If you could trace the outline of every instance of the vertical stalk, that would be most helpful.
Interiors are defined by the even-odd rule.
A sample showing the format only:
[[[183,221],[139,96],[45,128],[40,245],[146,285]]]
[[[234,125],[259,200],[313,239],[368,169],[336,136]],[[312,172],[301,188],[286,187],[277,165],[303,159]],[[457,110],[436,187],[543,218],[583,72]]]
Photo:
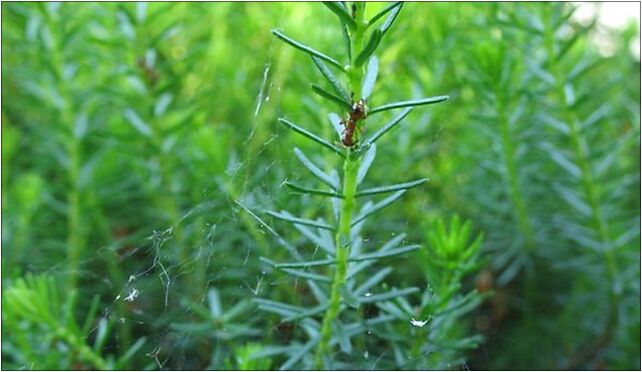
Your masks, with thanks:
[[[324,358],[329,352],[329,345],[332,334],[332,326],[338,316],[342,299],[341,291],[346,281],[351,244],[351,220],[356,204],[355,196],[357,189],[357,176],[360,163],[360,159],[353,157],[351,149],[347,149],[343,169],[344,174],[343,185],[343,197],[341,204],[338,229],[335,237],[336,255],[336,264],[329,303],[329,307],[324,316],[321,328],[321,334],[315,357],[315,369],[322,369],[324,365]],[[353,58],[354,59],[363,46],[363,35],[367,24],[365,20],[365,3],[354,3],[356,27],[350,39]],[[364,73],[363,66],[359,67],[354,66],[353,60],[347,68],[354,100],[361,99],[361,86]]]
[[[44,10],[45,19],[51,35],[50,62],[53,68],[61,100],[61,105],[59,113],[61,124],[68,127],[65,145],[69,159],[67,174],[69,185],[67,196],[67,255],[69,272],[68,291],[75,290],[77,286],[78,274],[84,242],[81,219],[81,194],[78,185],[81,163],[81,147],[80,140],[74,135],[74,115],[71,94],[64,75],[64,65],[63,48],[60,44],[57,26],[60,26],[58,16],[51,15],[48,11]]]
[[[509,125],[506,115],[506,97],[498,83],[496,90],[496,94],[497,104],[496,108],[501,131],[502,148],[509,186],[509,192],[511,200],[515,208],[516,218],[522,234],[524,235],[526,249],[531,250],[534,246],[533,232],[519,184],[517,168],[515,160],[515,145],[511,137]]]
[[[341,204],[339,227],[336,236],[336,260],[337,262],[331,289],[330,305],[324,317],[321,330],[321,338],[317,350],[315,364],[315,368],[320,369],[323,367],[323,358],[328,352],[330,339],[332,335],[332,325],[337,317],[340,310],[341,299],[341,291],[346,281],[348,262],[350,251],[351,219],[355,204],[355,197],[357,186],[356,180],[360,162],[358,159],[353,159],[348,155],[344,163],[344,183],[343,192],[344,198]]]

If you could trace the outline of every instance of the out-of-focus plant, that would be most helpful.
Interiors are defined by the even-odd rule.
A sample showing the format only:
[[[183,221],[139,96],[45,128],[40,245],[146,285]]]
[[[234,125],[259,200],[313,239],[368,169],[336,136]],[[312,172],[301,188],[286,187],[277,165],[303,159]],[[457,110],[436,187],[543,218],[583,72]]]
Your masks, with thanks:
[[[127,368],[131,359],[145,343],[145,338],[138,339],[129,349],[122,352],[119,356],[107,355],[104,350],[114,323],[106,318],[96,319],[100,304],[99,296],[95,296],[82,324],[77,323],[75,311],[79,293],[75,290],[68,293],[63,299],[54,278],[47,276],[34,276],[28,275],[23,279],[18,279],[3,291],[3,323],[8,329],[6,334],[12,338],[15,344],[3,345],[3,352],[11,355],[13,359],[11,365],[15,368],[68,370],[73,369],[86,369],[110,370]]]

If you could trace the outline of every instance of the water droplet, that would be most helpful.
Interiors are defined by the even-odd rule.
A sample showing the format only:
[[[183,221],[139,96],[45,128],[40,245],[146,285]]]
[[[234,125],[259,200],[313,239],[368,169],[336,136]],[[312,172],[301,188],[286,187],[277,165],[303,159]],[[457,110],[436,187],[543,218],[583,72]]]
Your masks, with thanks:
[[[368,350],[366,350],[363,355],[365,359],[368,359],[369,358],[369,354]]]
[[[429,322],[430,318],[426,319],[425,321],[417,320],[413,318],[412,317],[410,321],[412,326],[420,328],[424,327],[428,322]]]
[[[368,297],[372,296],[372,293],[370,292],[368,292],[364,294],[364,297]]]

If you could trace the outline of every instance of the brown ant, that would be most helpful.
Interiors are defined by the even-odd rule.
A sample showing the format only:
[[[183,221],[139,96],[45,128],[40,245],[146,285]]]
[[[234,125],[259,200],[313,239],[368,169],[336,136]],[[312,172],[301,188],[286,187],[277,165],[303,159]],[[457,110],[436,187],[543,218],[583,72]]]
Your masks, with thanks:
[[[356,143],[355,138],[355,130],[358,126],[358,121],[365,119],[367,116],[367,108],[364,100],[360,99],[357,103],[353,103],[351,110],[347,119],[343,119],[341,123],[344,127],[343,135],[342,140],[343,145],[347,147],[353,147]],[[360,127],[359,129],[363,131]]]

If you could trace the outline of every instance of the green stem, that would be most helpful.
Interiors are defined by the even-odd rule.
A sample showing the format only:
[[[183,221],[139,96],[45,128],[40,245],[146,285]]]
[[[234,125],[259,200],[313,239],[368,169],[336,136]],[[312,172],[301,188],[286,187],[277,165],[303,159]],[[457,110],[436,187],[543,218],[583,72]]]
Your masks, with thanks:
[[[316,355],[315,368],[320,369],[323,367],[323,357],[328,354],[329,344],[332,333],[332,326],[338,315],[340,310],[341,299],[341,290],[345,284],[348,266],[348,260],[350,252],[351,218],[356,205],[355,196],[357,188],[357,175],[360,163],[360,159],[354,159],[348,154],[344,163],[344,181],[343,194],[345,197],[342,201],[340,213],[339,227],[336,236],[336,266],[331,290],[330,303],[329,307],[324,317],[321,330],[321,336]]]
[[[321,370],[324,366],[324,358],[329,354],[332,326],[338,316],[342,299],[342,290],[346,281],[350,251],[351,222],[356,203],[355,197],[357,189],[357,175],[361,160],[353,157],[350,149],[347,149],[343,169],[344,174],[343,187],[343,197],[341,204],[338,229],[335,237],[336,255],[336,263],[329,302],[329,307],[324,316],[321,328],[321,334],[315,357],[315,368]],[[357,55],[363,46],[364,40],[364,33],[367,26],[365,19],[365,3],[355,3],[356,7],[355,17],[356,25],[355,31],[351,36],[351,48],[353,52],[353,57]],[[355,101],[361,99],[361,88],[364,72],[364,67],[355,67],[352,65],[348,66],[350,86]]]
[[[58,328],[56,331],[57,336],[64,340],[76,353],[78,359],[89,363],[98,370],[107,370],[111,369],[107,362],[103,358],[76,335],[63,328]]]
[[[50,62],[53,68],[60,97],[62,101],[59,113],[61,124],[68,126],[68,135],[66,139],[66,148],[69,159],[69,165],[67,171],[67,176],[69,184],[69,189],[67,195],[67,253],[69,269],[69,276],[68,287],[70,291],[76,289],[77,285],[79,268],[84,244],[81,219],[81,194],[78,184],[81,165],[81,146],[80,141],[74,134],[74,113],[72,105],[72,98],[68,83],[64,76],[64,69],[65,65],[63,53],[64,46],[60,45],[57,32],[60,26],[58,16],[53,16],[45,10],[44,15],[51,34]]]
[[[517,221],[521,231],[525,239],[525,247],[530,251],[534,246],[533,231],[525,205],[524,200],[518,180],[518,173],[515,159],[516,155],[515,145],[511,135],[508,121],[506,115],[506,98],[500,87],[497,87],[497,108],[498,118],[501,130],[501,136],[503,155],[507,173],[510,197],[515,209]]]

